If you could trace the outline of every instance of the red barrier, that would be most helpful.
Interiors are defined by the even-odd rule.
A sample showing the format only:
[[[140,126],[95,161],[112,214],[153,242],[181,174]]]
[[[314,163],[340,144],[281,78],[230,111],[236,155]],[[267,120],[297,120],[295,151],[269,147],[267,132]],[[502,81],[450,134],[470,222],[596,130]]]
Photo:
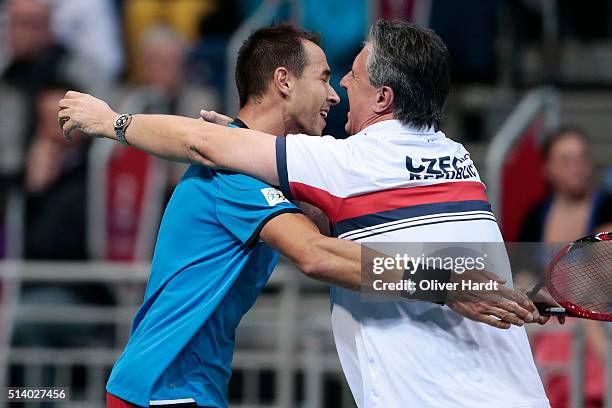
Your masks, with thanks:
[[[538,142],[538,137],[543,127],[543,120],[540,118],[533,122],[527,129],[507,159],[502,170],[501,185],[501,207],[502,223],[501,228],[505,240],[509,242],[517,241],[522,223],[528,211],[545,197],[547,189],[542,167],[542,159]]]

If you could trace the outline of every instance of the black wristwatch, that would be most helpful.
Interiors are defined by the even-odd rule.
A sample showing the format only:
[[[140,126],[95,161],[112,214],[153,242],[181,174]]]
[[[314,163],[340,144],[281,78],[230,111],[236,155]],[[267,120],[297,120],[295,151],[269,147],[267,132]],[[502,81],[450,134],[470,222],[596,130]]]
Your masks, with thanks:
[[[444,305],[447,297],[447,289],[445,289],[445,285],[451,281],[451,277],[452,271],[447,269],[442,268],[438,269],[434,268],[430,269],[420,267],[415,270],[413,262],[410,267],[404,271],[403,280],[406,281],[413,281],[418,289],[414,291],[410,292],[407,290],[402,291],[400,296],[406,299],[415,300],[427,301],[441,305]],[[425,280],[442,284],[437,289],[421,290],[420,287],[420,282]]]
[[[132,119],[132,114],[126,113],[120,115],[115,119],[114,126],[115,133],[117,138],[122,144],[129,145],[125,137],[125,135],[127,128],[130,124]]]

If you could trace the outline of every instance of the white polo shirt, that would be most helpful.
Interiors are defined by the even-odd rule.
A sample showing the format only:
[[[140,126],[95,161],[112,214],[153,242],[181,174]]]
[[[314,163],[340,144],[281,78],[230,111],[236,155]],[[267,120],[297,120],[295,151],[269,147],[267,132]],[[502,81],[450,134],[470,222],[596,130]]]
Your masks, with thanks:
[[[464,147],[432,129],[422,131],[402,125],[398,120],[387,120],[372,125],[346,140],[298,135],[277,138],[277,162],[281,188],[287,197],[311,203],[324,211],[332,223],[335,236],[360,242],[504,242],[485,194],[485,188],[471,159]],[[342,367],[358,407],[465,407],[502,408],[550,407],[530,351],[525,329],[513,326],[510,330],[497,329],[465,318],[447,307],[427,302],[382,301],[364,301],[359,293],[334,286],[331,292],[333,332]],[[498,265],[497,273],[510,277],[510,267],[504,252],[502,265]]]

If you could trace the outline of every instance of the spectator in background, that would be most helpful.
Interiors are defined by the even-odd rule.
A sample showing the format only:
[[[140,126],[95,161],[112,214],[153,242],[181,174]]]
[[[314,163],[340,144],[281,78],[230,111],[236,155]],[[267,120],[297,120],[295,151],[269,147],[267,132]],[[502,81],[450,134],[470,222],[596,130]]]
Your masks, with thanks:
[[[55,42],[51,29],[50,20],[50,9],[47,4],[36,0],[9,0],[6,4],[6,12],[8,23],[7,41],[8,45],[6,52],[8,53],[7,63],[2,72],[2,79],[28,92],[33,93],[45,84],[58,77],[67,53],[65,49]]]
[[[567,243],[594,232],[612,230],[612,197],[597,188],[593,182],[593,165],[590,158],[588,142],[584,133],[575,128],[566,127],[561,129],[548,138],[543,147],[545,175],[549,184],[550,194],[546,200],[535,207],[526,217],[520,235],[520,240],[526,242]],[[601,322],[576,319],[567,324],[581,324],[586,336],[585,359],[585,378],[584,395],[586,408],[603,407],[604,389],[604,363],[606,356],[606,331]],[[555,364],[563,364],[570,367],[572,335],[570,331],[559,333],[538,333],[533,336],[532,343],[535,360],[538,365]],[[566,373],[554,372],[543,379],[551,405],[556,408],[563,408],[569,406],[569,379]],[[523,283],[527,287],[532,287],[531,283]],[[525,282],[526,277],[522,274],[520,278]]]
[[[598,189],[593,182],[593,165],[590,158],[588,142],[584,133],[574,128],[569,127],[561,129],[547,139],[542,149],[543,155],[545,175],[549,184],[550,196],[530,211],[525,219],[519,240],[526,242],[569,242],[594,232],[612,228],[612,197]]]
[[[35,132],[27,150],[23,184],[25,207],[24,244],[24,258],[39,260],[88,260],[86,225],[87,195],[87,178],[86,169],[89,140],[76,135],[71,143],[67,143],[57,122],[57,102],[68,89],[74,89],[70,84],[55,83],[45,86],[38,94],[36,101]],[[113,331],[102,324],[46,324],[21,322],[15,326],[12,342],[18,346],[66,347],[109,346],[113,340]],[[50,307],[79,304],[100,305],[113,305],[114,297],[105,285],[97,283],[59,284],[29,282],[21,286],[20,305],[46,305]],[[43,371],[42,381],[49,387],[51,376],[47,371]]]
[[[193,86],[186,81],[186,62],[187,44],[171,26],[159,25],[150,28],[143,37],[139,49],[137,69],[138,84],[127,93],[121,106],[123,110],[153,113],[173,114],[193,117],[198,115],[194,107],[211,105],[218,109],[218,96],[210,90]]]
[[[120,20],[115,10],[115,6],[111,0],[48,0],[52,6],[51,21],[51,28],[58,40],[70,51],[86,58],[98,68],[98,72],[109,82],[115,80],[119,75],[123,67],[123,50],[121,40]]]
[[[23,169],[24,153],[26,147],[35,131],[33,118],[37,115],[37,96],[39,91],[52,83],[67,81],[82,89],[87,89],[94,92],[102,88],[108,88],[108,83],[100,78],[99,72],[82,58],[67,50],[53,35],[51,23],[53,10],[48,1],[34,0],[8,0],[3,8],[7,22],[5,53],[0,59],[6,62],[0,68],[0,157],[3,161],[0,165],[0,177],[3,189],[0,193],[0,208],[3,208],[2,198],[18,173]],[[96,43],[91,48],[96,51]]]
[[[46,86],[39,92],[36,100],[35,131],[27,150],[23,184],[25,206],[24,239],[24,258],[30,260],[88,260],[86,227],[87,193],[87,155],[90,139],[82,138],[76,133],[72,143],[67,143],[57,122],[57,102],[67,90],[74,89],[72,84],[58,82]],[[16,324],[12,341],[16,346],[69,347],[110,346],[113,341],[113,330],[102,324],[51,323],[47,324],[22,322]],[[114,297],[106,285],[99,283],[47,283],[30,282],[22,284],[20,296],[20,305],[46,305],[50,307],[79,304],[100,305],[113,305]],[[50,386],[50,373],[43,371],[43,385]]]
[[[4,63],[0,68],[0,121],[0,147],[2,162],[0,169],[3,180],[3,196],[14,181],[15,177],[23,168],[24,152],[28,139],[33,132],[33,123],[32,119],[35,115],[35,101],[38,90],[61,74],[63,62],[67,55],[64,48],[54,43],[49,24],[50,14],[49,7],[41,2],[33,0],[11,0],[4,4],[3,10],[7,19],[5,53],[2,59]]]
[[[94,92],[107,88],[108,84],[97,65],[92,61],[76,53],[68,51],[53,34],[51,22],[53,11],[49,2],[40,0],[9,0],[6,4],[6,16],[8,21],[7,46],[5,59],[5,66],[1,73],[1,79],[14,85],[34,96],[38,89],[58,79],[66,79],[84,89]]]
[[[58,84],[49,86],[38,94],[36,106],[36,130],[27,151],[24,180],[25,202],[25,218],[24,251],[26,259],[63,259],[82,260],[87,258],[85,225],[86,221],[86,155],[89,141],[78,136],[73,143],[67,143],[57,123],[57,102],[70,87]]]
[[[143,35],[153,26],[160,24],[166,24],[172,27],[179,34],[182,39],[189,41],[195,41],[199,35],[199,26],[202,19],[217,8],[220,2],[216,0],[131,0],[124,2],[125,38],[128,45],[127,52],[128,59],[129,77],[133,79],[137,62],[138,48],[142,40]]]
[[[2,16],[5,21],[0,59],[0,156],[2,160],[0,167],[0,210],[4,219],[10,192],[17,184],[23,169],[25,150],[29,139],[34,132],[34,124],[36,97],[39,90],[62,74],[68,54],[64,48],[54,42],[50,27],[50,9],[47,4],[36,0],[10,0],[2,4]],[[3,223],[9,224],[8,220],[1,219],[0,224],[5,234]]]
[[[2,242],[2,236],[5,232],[5,225],[4,221],[9,191],[18,184],[19,175],[23,166],[25,150],[25,123],[28,117],[26,99],[23,93],[9,84],[0,82],[0,258],[3,258],[3,249],[6,249]]]
[[[141,41],[136,69],[138,80],[138,85],[126,93],[120,106],[120,111],[176,115],[194,117],[198,114],[196,107],[207,106],[212,106],[212,110],[219,109],[219,99],[216,93],[209,89],[195,86],[187,82],[186,67],[187,43],[172,27],[164,25],[158,25],[150,28],[144,35]],[[173,188],[185,169],[184,165],[173,163],[172,171],[169,188]]]

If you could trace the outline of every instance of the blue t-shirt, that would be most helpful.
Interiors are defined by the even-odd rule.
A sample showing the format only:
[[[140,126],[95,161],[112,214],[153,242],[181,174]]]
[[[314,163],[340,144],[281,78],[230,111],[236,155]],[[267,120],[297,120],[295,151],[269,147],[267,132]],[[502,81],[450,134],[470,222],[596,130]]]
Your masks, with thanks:
[[[235,330],[242,317],[251,307],[267,281],[279,257],[278,253],[258,239],[259,232],[268,220],[282,213],[300,211],[294,205],[287,201],[279,191],[260,181],[249,176],[192,165],[177,186],[167,207],[161,223],[144,300],[135,317],[130,338],[124,351],[115,365],[107,385],[107,392],[140,406],[149,406],[150,401],[173,400],[193,400],[200,406],[227,407],[227,386],[231,373],[231,364],[235,342]]]

